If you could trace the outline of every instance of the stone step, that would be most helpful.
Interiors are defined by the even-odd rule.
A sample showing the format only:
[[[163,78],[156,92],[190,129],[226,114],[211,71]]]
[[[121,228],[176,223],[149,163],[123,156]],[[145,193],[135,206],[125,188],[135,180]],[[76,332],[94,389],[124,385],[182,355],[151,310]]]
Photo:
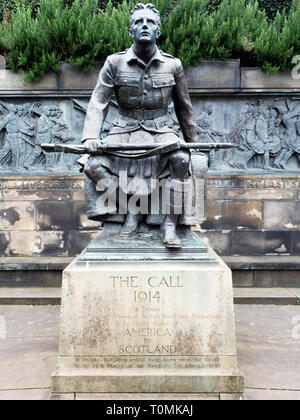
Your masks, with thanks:
[[[236,287],[249,288],[300,288],[300,256],[223,256],[222,258],[232,271],[233,277],[233,285]],[[0,287],[61,287],[62,272],[66,266],[74,260],[74,257],[53,257],[0,257]]]
[[[234,304],[251,304],[274,305],[300,305],[300,288],[234,288]],[[2,287],[0,290],[0,305],[60,305],[61,301],[61,288],[56,288],[44,287],[34,288],[30,287],[26,288],[8,287]]]
[[[12,287],[0,287],[0,305],[60,305],[61,301],[61,288],[41,287],[37,288],[33,287],[24,288]]]

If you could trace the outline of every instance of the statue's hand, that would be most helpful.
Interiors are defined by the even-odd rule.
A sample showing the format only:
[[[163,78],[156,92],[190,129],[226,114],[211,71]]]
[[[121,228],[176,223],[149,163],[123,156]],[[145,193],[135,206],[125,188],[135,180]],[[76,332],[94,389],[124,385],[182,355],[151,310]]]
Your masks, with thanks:
[[[101,140],[97,139],[88,139],[90,140],[86,140],[85,143],[84,143],[87,148],[89,153],[96,153],[98,151],[98,147],[102,145],[103,144]]]

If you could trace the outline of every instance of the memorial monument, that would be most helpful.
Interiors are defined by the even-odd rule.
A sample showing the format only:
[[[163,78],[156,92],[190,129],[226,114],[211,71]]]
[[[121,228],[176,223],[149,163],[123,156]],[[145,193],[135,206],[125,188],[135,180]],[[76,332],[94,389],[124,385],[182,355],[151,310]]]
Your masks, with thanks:
[[[234,398],[243,393],[243,378],[239,370],[236,351],[231,271],[212,249],[206,246],[191,228],[205,219],[205,185],[207,166],[206,150],[232,146],[225,143],[201,144],[180,60],[158,50],[156,41],[160,34],[160,15],[152,4],[137,4],[131,13],[129,33],[134,44],[126,51],[108,57],[100,73],[98,82],[88,106],[83,132],[83,145],[41,145],[44,151],[79,153],[89,153],[79,159],[85,174],[86,198],[89,218],[102,222],[103,230],[65,270],[63,276],[60,343],[57,369],[52,376],[53,396],[58,395],[62,398],[68,394],[85,393],[96,399],[107,398],[107,393],[116,393],[121,400],[124,394],[155,394],[173,397],[181,393],[189,393],[194,399],[208,396]],[[120,109],[105,139],[100,137],[113,93]],[[172,103],[179,123],[177,130],[170,113]]]

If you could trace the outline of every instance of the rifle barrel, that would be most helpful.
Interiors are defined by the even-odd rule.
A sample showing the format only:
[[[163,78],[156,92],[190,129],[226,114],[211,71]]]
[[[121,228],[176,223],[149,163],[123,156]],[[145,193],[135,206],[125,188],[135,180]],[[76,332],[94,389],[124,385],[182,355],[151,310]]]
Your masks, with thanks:
[[[183,143],[178,141],[178,142],[167,143],[145,144],[104,144],[98,147],[100,153],[101,152],[126,151],[151,150],[158,148],[157,147],[165,145],[166,146],[174,144],[179,149],[187,150],[196,149],[204,151],[208,151],[212,149],[226,149],[230,148],[235,147],[232,143]],[[72,145],[74,144],[42,144],[41,147],[45,152],[60,152],[78,154],[90,153],[84,144]]]

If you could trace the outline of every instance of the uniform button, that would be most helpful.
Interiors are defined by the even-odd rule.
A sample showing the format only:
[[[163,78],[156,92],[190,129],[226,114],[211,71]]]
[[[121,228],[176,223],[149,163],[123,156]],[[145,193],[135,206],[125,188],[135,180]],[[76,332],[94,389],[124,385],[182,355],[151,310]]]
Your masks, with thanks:
[[[143,92],[146,96],[147,92],[145,89]]]
[[[124,79],[124,82],[127,83],[127,79]]]
[[[145,75],[144,78],[146,81],[148,79],[148,75]]]

